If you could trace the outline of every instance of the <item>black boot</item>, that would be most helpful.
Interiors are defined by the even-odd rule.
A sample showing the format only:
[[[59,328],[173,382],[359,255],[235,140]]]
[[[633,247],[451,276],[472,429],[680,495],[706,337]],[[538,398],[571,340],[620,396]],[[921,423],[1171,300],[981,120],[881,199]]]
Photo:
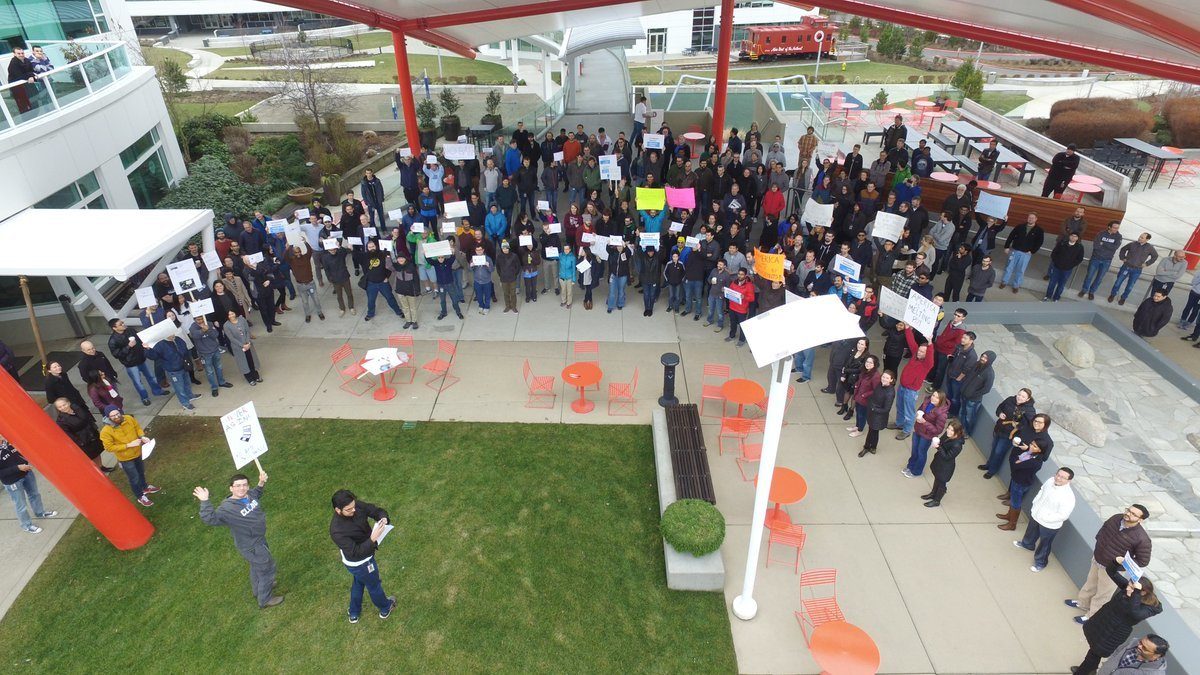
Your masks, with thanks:
[[[854,415],[855,411],[847,406],[847,409],[843,416],[843,420],[850,420]]]

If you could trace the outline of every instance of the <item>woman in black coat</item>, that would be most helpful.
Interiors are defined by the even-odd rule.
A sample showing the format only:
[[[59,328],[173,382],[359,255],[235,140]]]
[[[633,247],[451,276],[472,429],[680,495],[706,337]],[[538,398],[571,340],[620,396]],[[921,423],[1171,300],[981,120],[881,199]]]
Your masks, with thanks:
[[[103,467],[100,459],[103,449],[96,424],[89,411],[85,408],[74,405],[69,399],[63,398],[54,399],[54,404],[57,411],[56,423],[88,457],[96,467],[107,473],[115,469]]]
[[[966,276],[973,265],[973,260],[968,245],[964,243],[960,243],[955,253],[950,257],[946,268],[948,274],[946,284],[943,290],[943,294],[947,301],[958,302],[962,287],[965,282]]]
[[[838,407],[837,414],[843,416],[853,408],[853,393],[868,354],[869,338],[859,338],[856,342],[853,350],[843,363],[835,387],[836,403]]]
[[[925,500],[924,507],[938,507],[946,493],[948,483],[953,475],[957,457],[961,453],[964,441],[963,427],[958,419],[952,417],[945,425],[942,435],[933,439],[933,446],[937,448],[929,467],[934,479],[933,487],[929,493],[921,496]]]
[[[996,517],[1006,521],[997,527],[1003,530],[1014,530],[1021,509],[1024,503],[1024,497],[1037,480],[1037,473],[1050,455],[1054,444],[1048,433],[1051,425],[1051,418],[1045,414],[1038,414],[1019,425],[1011,440],[1012,448],[1009,452],[1010,483],[1008,492],[997,496],[1010,509],[1005,513],[997,513]]]
[[[67,373],[59,362],[53,361],[48,365],[44,388],[45,394],[48,402],[52,403],[59,398],[66,398],[77,409],[90,415],[88,405],[80,393],[74,386]]]
[[[879,434],[881,430],[886,428],[895,397],[895,373],[890,370],[885,370],[881,375],[880,384],[874,390],[868,400],[867,426],[868,430],[863,449],[858,453],[858,457],[863,457],[866,453],[876,454]]]
[[[1022,388],[1013,396],[1007,397],[996,409],[996,421],[993,433],[993,444],[988,460],[976,468],[986,472],[983,477],[988,480],[998,473],[1011,448],[1011,439],[1022,422],[1032,418],[1036,412],[1034,399],[1030,388]]]
[[[1119,573],[1124,557],[1119,557],[1106,566],[1106,571],[1118,588],[1108,602],[1083,624],[1083,633],[1090,647],[1081,664],[1070,671],[1082,675],[1090,675],[1095,672],[1102,658],[1107,658],[1128,639],[1134,626],[1162,612],[1162,606],[1154,591],[1154,586],[1150,579],[1144,576],[1137,582],[1131,582]]]

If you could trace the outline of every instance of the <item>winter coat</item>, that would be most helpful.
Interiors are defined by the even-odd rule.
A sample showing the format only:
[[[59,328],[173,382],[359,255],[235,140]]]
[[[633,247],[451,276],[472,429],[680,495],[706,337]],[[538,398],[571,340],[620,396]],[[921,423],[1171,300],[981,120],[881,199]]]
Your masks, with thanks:
[[[72,404],[73,414],[69,415],[61,412],[57,412],[56,423],[89,458],[99,457],[103,449],[95,421],[85,408],[78,407]]]
[[[238,366],[240,374],[247,375],[251,371],[246,354],[243,350],[243,346],[247,344],[251,345],[249,353],[253,359],[256,372],[261,367],[262,363],[251,340],[249,323],[244,319],[240,319],[235,326],[232,322],[226,322],[222,329],[230,345],[229,352],[233,357]]]
[[[961,401],[980,401],[986,394],[990,392],[994,384],[995,373],[993,367],[997,358],[996,353],[990,350],[984,352],[982,356],[986,356],[988,361],[984,364],[977,363],[965,369],[960,391]]]
[[[877,367],[869,373],[865,374],[860,374],[854,387],[854,403],[865,406],[869,404],[869,400],[876,388],[880,386],[882,371]]]
[[[1149,673],[1167,673],[1169,662],[1167,656],[1153,661],[1137,661],[1125,667],[1120,666],[1121,655],[1134,648],[1141,642],[1143,636],[1134,636],[1118,647],[1112,654],[1096,671],[1096,675],[1143,675]]]
[[[940,480],[944,483],[948,483],[954,473],[956,460],[963,448],[964,439],[960,437],[949,439],[943,436],[930,463],[929,468],[934,478]]]
[[[115,455],[119,462],[130,461],[141,456],[142,451],[140,446],[126,447],[128,443],[145,435],[144,430],[133,416],[126,414],[119,425],[106,416],[100,434],[100,438],[105,450]]]
[[[938,406],[929,408],[922,417],[917,419],[914,425],[914,433],[923,438],[930,440],[943,432],[948,416],[949,406],[948,402],[944,401]],[[916,409],[917,411],[926,410],[926,406],[930,404],[932,398],[927,396]]]
[[[1104,565],[1129,552],[1140,566],[1145,567],[1150,563],[1152,552],[1152,542],[1143,525],[1139,524],[1121,529],[1123,514],[1115,514],[1105,521],[1095,536],[1096,542],[1093,553],[1093,559],[1099,564]]]
[[[1153,265],[1158,258],[1158,253],[1151,244],[1134,241],[1127,244],[1120,249],[1119,255],[1124,267],[1135,269],[1141,269]]]
[[[1037,473],[1051,454],[1054,444],[1050,436],[1048,426],[1040,432],[1033,431],[1031,415],[1023,420],[1016,430],[1013,439],[1019,438],[1022,446],[1030,446],[1035,440],[1041,452],[1024,457],[1028,451],[1014,444],[1010,451],[1008,460],[1012,482],[1020,485],[1031,486],[1036,481]]]
[[[895,385],[884,386],[880,385],[873,390],[867,402],[868,410],[867,421],[870,428],[881,430],[887,426],[891,410],[895,397]]]
[[[60,376],[47,373],[44,388],[47,401],[51,404],[59,398],[65,398],[72,403],[73,407],[78,411],[88,412],[88,406],[82,396],[70,380],[68,373],[64,370]]]
[[[398,260],[393,264],[394,272],[393,279],[396,293],[403,296],[414,297],[419,296],[421,290],[416,267],[411,257],[406,257],[405,261],[402,265]]]
[[[842,369],[850,359],[856,348],[857,338],[850,338],[834,342],[831,346],[829,361],[830,368],[837,370],[840,373]]]
[[[1058,269],[1062,271],[1068,271],[1073,269],[1081,263],[1084,256],[1082,243],[1077,242],[1073,245],[1066,239],[1060,239],[1055,246],[1051,253],[1051,263]]]
[[[1173,312],[1172,300],[1168,297],[1160,302],[1156,302],[1153,297],[1148,297],[1141,303],[1135,313],[1132,326],[1134,333],[1142,337],[1154,337],[1158,335],[1159,331],[1169,323]]]
[[[1084,635],[1092,652],[1104,657],[1112,655],[1130,636],[1135,626],[1163,611],[1161,603],[1153,605],[1145,604],[1138,590],[1127,596],[1125,589],[1131,582],[1120,573],[1114,557],[1106,566],[1106,571],[1117,587],[1110,600],[1095,613],[1083,626]]]
[[[507,253],[499,253],[496,260],[496,267],[500,281],[503,283],[511,283],[517,281],[520,276],[521,268],[521,260],[519,256],[511,252]]]

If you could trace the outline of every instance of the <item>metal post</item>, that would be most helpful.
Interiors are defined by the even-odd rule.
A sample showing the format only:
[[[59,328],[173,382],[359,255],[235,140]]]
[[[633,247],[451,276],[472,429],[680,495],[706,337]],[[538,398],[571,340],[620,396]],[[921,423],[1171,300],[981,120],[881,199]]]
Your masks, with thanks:
[[[19,278],[19,283],[29,316],[32,330],[42,367],[42,373],[44,374],[48,365],[47,360],[46,352],[41,335],[30,293],[28,283],[28,278],[22,274]]]
[[[420,158],[421,150],[419,129],[415,109],[415,101],[412,89],[405,35],[398,31],[392,31],[393,43],[405,126],[408,144],[415,158]],[[428,93],[428,78],[426,78],[426,88]]]
[[[663,394],[658,400],[660,406],[665,407],[678,404],[678,399],[675,395],[675,384],[676,368],[680,362],[680,358],[678,354],[672,353],[666,353],[661,356],[660,361],[664,368]]]
[[[819,83],[819,69],[821,61],[823,41],[823,38],[816,41],[818,45],[816,63],[814,71],[814,81]],[[823,31],[818,31],[818,36],[823,37]]]
[[[734,615],[743,620],[753,619],[757,612],[757,604],[753,597],[754,586],[771,484],[775,467],[792,364],[792,357],[788,356],[773,363],[757,483],[742,593],[733,600],[732,607]]]
[[[437,47],[437,57],[439,77],[440,79],[444,79],[443,71],[442,58],[442,51],[440,46]]]
[[[713,109],[713,124],[712,135],[715,139],[718,153],[723,149],[724,141],[724,129],[729,73],[729,64],[733,27],[734,0],[721,0],[721,23],[719,36],[715,99]]]

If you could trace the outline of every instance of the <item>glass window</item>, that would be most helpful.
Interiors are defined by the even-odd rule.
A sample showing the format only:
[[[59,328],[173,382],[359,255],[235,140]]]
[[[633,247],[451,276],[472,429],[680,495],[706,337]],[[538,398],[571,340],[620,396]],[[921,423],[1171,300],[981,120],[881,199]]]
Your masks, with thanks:
[[[153,147],[158,140],[156,128],[152,128],[149,132],[119,154],[124,166],[128,169],[133,165],[148,151]]]
[[[19,285],[19,277],[6,277],[0,277],[0,309],[24,308],[25,304],[23,294]],[[41,304],[53,303],[57,304],[56,295],[53,290],[48,279],[44,277],[28,277],[29,288],[32,302],[36,305]]]
[[[169,187],[170,179],[161,148],[158,148],[139,165],[128,173],[128,179],[139,208],[144,209],[154,208],[159,201],[165,196]]]
[[[103,197],[98,180],[93,171],[43,199],[35,204],[33,208],[63,209],[87,207],[98,199],[103,203]],[[105,206],[95,208],[107,208]]]

